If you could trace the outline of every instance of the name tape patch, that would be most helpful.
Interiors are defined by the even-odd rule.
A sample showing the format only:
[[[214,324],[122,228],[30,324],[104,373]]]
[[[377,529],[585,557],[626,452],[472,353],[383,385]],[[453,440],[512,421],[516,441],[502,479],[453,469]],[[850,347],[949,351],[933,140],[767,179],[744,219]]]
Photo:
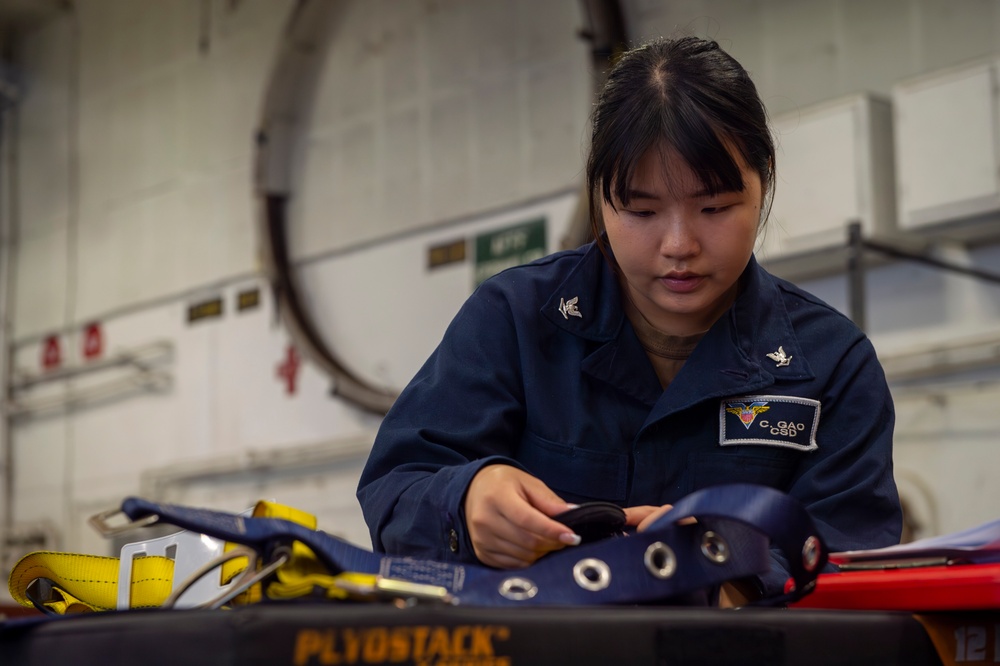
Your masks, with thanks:
[[[820,415],[820,402],[813,399],[780,395],[754,395],[724,399],[720,406],[720,446],[747,445],[781,446],[806,451],[816,450],[817,446],[815,437]]]

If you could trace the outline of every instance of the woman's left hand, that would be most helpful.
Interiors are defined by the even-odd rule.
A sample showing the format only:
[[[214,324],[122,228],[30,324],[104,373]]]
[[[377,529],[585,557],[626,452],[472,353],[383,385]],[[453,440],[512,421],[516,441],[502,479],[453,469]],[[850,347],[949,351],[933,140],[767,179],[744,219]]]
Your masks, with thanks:
[[[660,506],[643,505],[632,507],[628,507],[624,509],[626,516],[626,526],[636,527],[637,531],[641,532],[645,530],[661,516],[671,509],[673,505],[668,504]]]

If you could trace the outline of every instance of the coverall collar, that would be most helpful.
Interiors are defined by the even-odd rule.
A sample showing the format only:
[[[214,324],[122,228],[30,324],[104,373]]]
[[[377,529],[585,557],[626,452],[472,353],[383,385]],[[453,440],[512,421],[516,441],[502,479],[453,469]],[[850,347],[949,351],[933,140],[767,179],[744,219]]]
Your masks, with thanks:
[[[775,279],[761,268],[752,256],[740,280],[740,293],[731,308],[712,326],[674,380],[659,399],[646,424],[705,400],[735,397],[763,390],[778,382],[812,380],[813,374],[784,305]]]
[[[619,337],[625,317],[617,276],[610,266],[596,243],[591,243],[582,258],[552,294],[541,310],[542,314],[557,326],[575,335],[597,342],[608,342]],[[573,305],[580,314],[575,316],[566,304],[574,299],[578,299]]]
[[[652,421],[703,400],[755,391],[781,380],[808,380],[813,375],[784,306],[775,280],[751,257],[742,276],[740,293],[731,308],[713,325],[667,390],[662,390],[650,364],[632,364],[624,362],[620,355],[646,354],[631,328],[627,326],[619,284],[614,272],[596,244],[591,244],[582,258],[544,304],[541,313],[553,324],[575,335],[601,344],[584,359],[581,369],[656,408],[650,416]],[[635,376],[635,367],[650,369],[640,377]],[[782,351],[787,365],[767,356],[774,353],[780,360]],[[623,361],[615,364],[616,356]]]
[[[782,297],[780,281],[760,267],[752,255],[750,261],[741,278],[741,292],[730,311],[720,318],[731,331],[734,339],[749,362],[760,366],[775,378],[783,381],[814,379],[814,374],[808,362],[806,352],[801,346]]]

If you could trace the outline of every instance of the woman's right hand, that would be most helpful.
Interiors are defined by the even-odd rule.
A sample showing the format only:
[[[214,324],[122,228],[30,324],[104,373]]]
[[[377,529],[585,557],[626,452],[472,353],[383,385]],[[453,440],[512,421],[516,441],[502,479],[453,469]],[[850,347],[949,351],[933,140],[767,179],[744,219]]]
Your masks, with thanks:
[[[540,480],[517,468],[502,464],[487,465],[475,475],[467,491],[464,504],[466,524],[475,553],[480,562],[489,566],[506,569],[526,567],[547,553],[580,543],[580,538],[570,528],[550,518],[574,507],[559,497]]]

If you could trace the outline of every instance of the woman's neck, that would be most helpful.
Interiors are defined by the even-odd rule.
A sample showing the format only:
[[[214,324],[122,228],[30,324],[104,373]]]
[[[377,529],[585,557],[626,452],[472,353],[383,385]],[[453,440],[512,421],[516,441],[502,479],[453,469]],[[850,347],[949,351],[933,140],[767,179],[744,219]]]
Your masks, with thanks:
[[[673,313],[665,311],[643,295],[634,293],[629,284],[620,276],[619,282],[622,295],[651,328],[664,335],[682,337],[703,334],[726,312],[736,299],[739,292],[739,281],[721,296],[711,309],[695,316],[683,313]]]

